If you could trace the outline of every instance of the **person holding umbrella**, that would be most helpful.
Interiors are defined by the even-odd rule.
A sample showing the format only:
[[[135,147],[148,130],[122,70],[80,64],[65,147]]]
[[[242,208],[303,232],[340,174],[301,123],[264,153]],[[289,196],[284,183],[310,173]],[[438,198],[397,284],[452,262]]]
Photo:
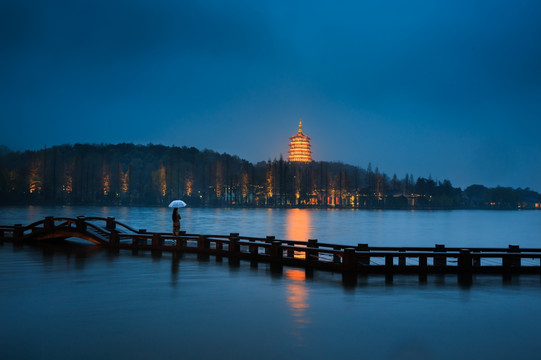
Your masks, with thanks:
[[[181,217],[179,213],[178,208],[174,208],[172,216],[173,224],[173,235],[178,236],[180,232],[180,221]]]
[[[173,227],[173,235],[178,236],[180,233],[180,221],[181,217],[178,210],[181,207],[185,207],[186,205],[185,201],[179,200],[173,200],[168,206],[174,208],[172,215]]]

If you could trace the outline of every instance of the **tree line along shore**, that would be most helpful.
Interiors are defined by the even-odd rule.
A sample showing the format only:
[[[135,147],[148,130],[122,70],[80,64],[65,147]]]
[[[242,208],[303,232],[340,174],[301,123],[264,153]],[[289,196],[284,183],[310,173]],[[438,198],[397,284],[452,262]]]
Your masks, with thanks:
[[[21,204],[164,205],[175,199],[183,199],[191,206],[230,207],[319,207],[381,209],[541,209],[541,194],[529,189],[502,187],[488,188],[482,185],[471,185],[463,190],[453,186],[449,180],[438,181],[409,174],[399,177],[395,174],[390,176],[368,164],[367,169],[338,162],[314,161],[307,163],[290,163],[281,158],[253,164],[236,156],[193,148],[157,145],[139,145],[123,143],[115,145],[81,144],[55,146],[35,151],[13,152],[4,147],[0,148],[0,200],[3,205]]]

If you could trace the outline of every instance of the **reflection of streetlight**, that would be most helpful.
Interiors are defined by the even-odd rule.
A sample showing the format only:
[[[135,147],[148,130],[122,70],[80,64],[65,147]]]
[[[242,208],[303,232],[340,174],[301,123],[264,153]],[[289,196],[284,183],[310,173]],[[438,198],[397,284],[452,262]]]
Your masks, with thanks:
[[[286,279],[289,281],[287,287],[287,300],[292,313],[296,331],[293,331],[292,334],[297,337],[300,345],[304,345],[304,339],[299,330],[306,328],[312,321],[306,316],[306,311],[309,307],[308,300],[308,292],[304,284],[306,278],[304,270],[294,269],[287,269],[285,272]]]

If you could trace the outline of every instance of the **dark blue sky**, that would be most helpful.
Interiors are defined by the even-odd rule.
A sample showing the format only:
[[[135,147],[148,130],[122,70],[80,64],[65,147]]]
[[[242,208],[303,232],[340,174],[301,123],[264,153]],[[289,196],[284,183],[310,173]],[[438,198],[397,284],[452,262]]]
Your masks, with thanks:
[[[288,138],[296,132],[298,120],[302,116],[305,133],[312,137],[315,160],[341,161],[364,167],[369,163],[390,175],[404,176],[406,172],[441,180],[449,178],[454,185],[464,187],[475,183],[541,189],[541,4],[537,1],[283,1],[155,1],[0,0],[0,143],[14,150],[37,149],[42,147],[75,142],[102,143],[136,142],[199,147],[238,155],[253,162],[287,156]]]

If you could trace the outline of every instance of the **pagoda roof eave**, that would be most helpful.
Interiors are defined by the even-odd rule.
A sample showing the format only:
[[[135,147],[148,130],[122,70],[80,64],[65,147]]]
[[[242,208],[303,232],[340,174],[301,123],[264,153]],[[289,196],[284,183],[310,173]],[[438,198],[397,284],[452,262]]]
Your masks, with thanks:
[[[288,138],[291,140],[292,140],[296,138],[301,138],[309,140],[311,140],[311,138],[303,134],[297,134],[291,137]]]

